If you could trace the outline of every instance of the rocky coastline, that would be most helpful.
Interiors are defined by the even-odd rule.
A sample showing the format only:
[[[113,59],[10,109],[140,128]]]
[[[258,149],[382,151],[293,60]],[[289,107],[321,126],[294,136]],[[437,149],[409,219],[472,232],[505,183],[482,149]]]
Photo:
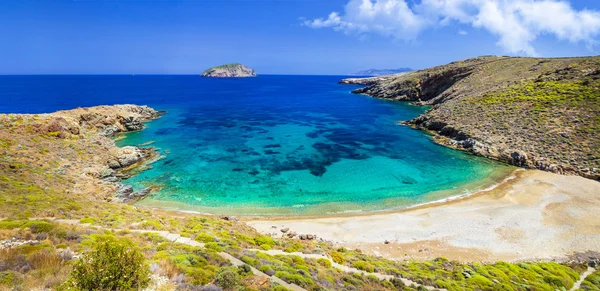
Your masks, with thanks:
[[[129,203],[136,201],[149,194],[151,189],[136,191],[130,186],[120,182],[131,176],[130,172],[158,157],[155,148],[133,146],[117,147],[113,138],[119,134],[141,130],[146,127],[143,123],[160,117],[165,112],[157,111],[147,106],[127,105],[115,105],[75,109],[46,114],[0,114],[0,140],[4,146],[0,150],[8,162],[8,169],[18,175],[21,168],[32,167],[28,172],[37,171],[55,172],[68,183],[53,184],[51,179],[45,179],[45,188],[49,187],[63,189],[68,193],[85,193],[102,200]]]
[[[423,70],[382,77],[344,79],[340,83],[366,86],[352,92],[378,98],[399,101],[409,101],[416,105],[430,105],[431,109],[414,119],[401,122],[416,129],[428,131],[439,144],[524,168],[537,169],[567,175],[578,175],[600,181],[600,139],[597,134],[600,124],[600,86],[599,57],[550,59],[495,57],[490,56],[465,60]]]

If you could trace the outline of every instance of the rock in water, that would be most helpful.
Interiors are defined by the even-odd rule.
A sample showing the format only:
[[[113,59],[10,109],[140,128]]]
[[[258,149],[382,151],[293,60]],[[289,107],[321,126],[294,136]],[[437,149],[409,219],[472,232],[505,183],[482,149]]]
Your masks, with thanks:
[[[202,73],[201,77],[218,77],[222,78],[231,77],[256,77],[257,75],[255,71],[243,65],[238,63],[229,64],[213,67],[206,70]]]

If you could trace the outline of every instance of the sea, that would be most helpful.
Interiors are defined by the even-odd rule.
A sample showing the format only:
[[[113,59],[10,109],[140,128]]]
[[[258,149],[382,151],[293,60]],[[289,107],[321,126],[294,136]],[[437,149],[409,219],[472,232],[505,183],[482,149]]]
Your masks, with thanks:
[[[48,113],[60,110],[99,105],[128,104],[145,105],[168,112],[160,118],[147,123],[143,131],[129,133],[115,141],[118,146],[139,145],[157,148],[160,157],[145,170],[124,181],[138,190],[150,187],[157,190],[137,204],[142,206],[217,214],[231,214],[257,216],[307,216],[338,215],[395,210],[471,194],[489,187],[505,178],[512,168],[502,164],[435,144],[427,133],[404,126],[400,122],[414,118],[429,109],[404,102],[388,101],[350,93],[359,86],[337,84],[344,76],[261,75],[254,78],[204,78],[194,75],[66,75],[62,76],[0,76],[0,113]]]

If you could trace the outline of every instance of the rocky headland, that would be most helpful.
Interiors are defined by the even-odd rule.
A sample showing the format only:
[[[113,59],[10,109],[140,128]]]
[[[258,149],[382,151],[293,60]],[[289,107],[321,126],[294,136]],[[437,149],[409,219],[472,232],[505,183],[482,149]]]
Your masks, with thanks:
[[[203,77],[225,78],[236,77],[255,77],[257,76],[256,72],[252,69],[245,66],[239,63],[232,63],[234,64],[229,64],[213,67],[206,70],[200,75]]]
[[[148,194],[148,190],[136,192],[130,187],[119,182],[129,176],[128,171],[157,156],[154,149],[129,146],[120,148],[116,146],[112,137],[118,134],[144,129],[144,122],[160,117],[160,112],[146,106],[124,105],[101,106],[63,111],[47,114],[0,114],[0,176],[2,191],[9,196],[14,192],[15,196],[26,188],[31,202],[48,199],[61,192],[80,195],[90,198],[106,201],[116,200],[126,202],[133,201],[142,196]],[[13,204],[11,209],[17,211],[26,206],[19,203],[19,199],[7,200]],[[66,209],[57,209],[45,207],[46,215],[53,216]],[[54,206],[60,207],[62,203],[67,203],[70,199],[62,199]]]
[[[367,86],[352,92],[378,98],[401,101],[410,101],[417,105],[428,105],[433,106],[426,113],[404,123],[418,129],[426,130],[434,134],[435,141],[441,144],[525,168],[538,169],[563,174],[574,174],[593,179],[600,180],[600,95],[600,57],[564,58],[522,58],[487,56],[469,59],[427,69],[388,76],[358,79],[354,78],[342,80],[341,84],[354,84]]]

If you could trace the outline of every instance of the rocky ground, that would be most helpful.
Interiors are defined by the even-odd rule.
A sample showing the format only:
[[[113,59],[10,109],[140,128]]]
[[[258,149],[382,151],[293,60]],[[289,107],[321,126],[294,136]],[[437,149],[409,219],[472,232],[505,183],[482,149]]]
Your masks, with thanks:
[[[417,105],[432,105],[431,109],[424,114],[405,123],[416,128],[430,131],[435,134],[435,139],[438,143],[526,168],[534,168],[562,174],[575,174],[596,180],[600,179],[600,99],[600,57],[542,59],[538,58],[519,58],[490,56],[469,59],[423,70],[381,77],[341,80],[342,84],[358,84],[367,86],[353,92],[384,99],[413,102]]]
[[[122,201],[131,201],[148,193],[148,191],[134,192],[132,188],[119,183],[121,179],[127,177],[127,170],[137,166],[155,155],[153,148],[126,147],[118,148],[110,137],[120,133],[144,129],[143,122],[159,117],[159,112],[146,106],[124,105],[117,105],[77,109],[46,114],[0,114],[0,189],[3,193],[0,206],[5,217],[24,215],[31,209],[37,209],[46,213],[36,213],[37,216],[53,216],[63,212],[70,212],[76,205],[68,197],[76,195],[98,200],[109,201],[115,199]]]

